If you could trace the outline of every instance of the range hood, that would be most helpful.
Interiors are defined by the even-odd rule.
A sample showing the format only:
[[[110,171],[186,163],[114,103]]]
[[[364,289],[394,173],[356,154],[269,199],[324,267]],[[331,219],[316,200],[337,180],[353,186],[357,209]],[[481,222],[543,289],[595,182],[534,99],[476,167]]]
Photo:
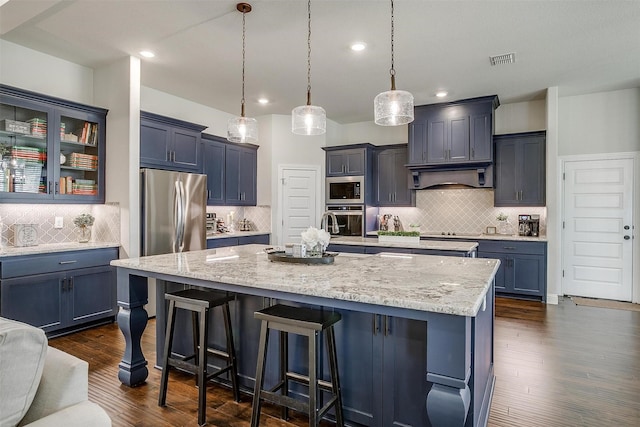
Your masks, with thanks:
[[[486,188],[493,188],[493,165],[490,165],[449,169],[433,169],[411,170],[411,189],[437,189],[457,187]]]

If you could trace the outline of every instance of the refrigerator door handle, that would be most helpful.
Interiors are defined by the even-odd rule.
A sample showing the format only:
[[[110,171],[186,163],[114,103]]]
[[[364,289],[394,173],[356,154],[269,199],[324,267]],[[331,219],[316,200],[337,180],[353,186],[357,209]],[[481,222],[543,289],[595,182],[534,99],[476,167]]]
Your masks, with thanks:
[[[179,249],[180,245],[180,225],[182,221],[182,207],[180,185],[179,179],[174,182],[174,209],[173,232],[173,252],[176,253],[181,251]]]
[[[184,244],[186,229],[186,212],[187,208],[186,203],[186,192],[183,181],[179,181],[180,195],[180,208],[181,214],[179,218],[180,222],[178,223],[179,231],[178,248],[178,252],[183,252],[184,248]]]

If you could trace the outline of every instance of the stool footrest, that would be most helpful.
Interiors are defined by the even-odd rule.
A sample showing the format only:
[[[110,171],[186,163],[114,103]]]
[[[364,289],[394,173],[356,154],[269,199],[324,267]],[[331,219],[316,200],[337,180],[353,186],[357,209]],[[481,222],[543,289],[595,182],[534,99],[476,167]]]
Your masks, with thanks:
[[[294,410],[304,413],[309,413],[309,404],[293,398],[288,396],[284,396],[279,394],[264,390],[260,394],[260,399],[268,402],[287,407]]]
[[[191,373],[196,374],[197,374],[197,366],[193,364],[179,359],[171,358],[167,360],[167,365],[170,366],[176,367]]]
[[[300,383],[304,384],[309,385],[309,377],[298,373],[292,372],[286,372],[286,377],[290,380]],[[327,381],[322,380],[318,380],[318,386],[323,389],[327,391],[334,391],[331,383]]]
[[[218,357],[229,359],[230,359],[230,355],[228,353],[221,350],[214,349],[212,348],[208,348],[207,351],[208,353]]]

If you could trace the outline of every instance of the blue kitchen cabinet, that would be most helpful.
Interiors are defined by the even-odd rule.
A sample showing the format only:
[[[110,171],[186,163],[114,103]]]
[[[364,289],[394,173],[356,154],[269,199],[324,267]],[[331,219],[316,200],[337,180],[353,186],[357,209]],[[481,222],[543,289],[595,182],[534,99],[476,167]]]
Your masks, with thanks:
[[[252,244],[269,244],[270,236],[269,234],[260,234],[256,235],[227,237],[223,237],[212,239],[207,239],[207,249],[212,249],[233,246]]]
[[[107,248],[82,251],[76,251],[42,255],[34,255],[6,258],[1,261],[2,272],[0,279],[0,316],[24,322],[43,329],[50,336],[71,332],[89,324],[113,320],[117,313],[115,269],[109,266],[110,261],[118,258],[118,248]]]
[[[409,168],[422,166],[426,167],[471,165],[491,163],[493,159],[493,113],[499,105],[498,97],[495,95],[452,102],[419,106],[415,107],[415,119],[408,127],[408,149],[409,155],[408,164]]]
[[[546,299],[546,242],[500,241],[483,240],[479,242],[478,257],[500,259],[501,263],[495,279],[495,285],[496,295],[501,295],[522,298],[539,300],[545,303]]]
[[[407,147],[405,143],[399,146],[393,146],[376,151],[374,167],[374,180],[376,185],[375,192],[375,201],[377,206],[415,206],[415,193],[409,189],[409,171],[405,165],[407,162]]]
[[[366,149],[362,148],[356,148],[354,149],[340,149],[327,151],[326,158],[326,176],[332,176],[364,175],[365,171],[367,156]],[[324,147],[325,150],[330,147]]]
[[[207,127],[196,124],[147,112],[140,112],[140,166],[144,167],[195,173],[199,173],[202,169],[202,155],[201,132]]]
[[[349,361],[339,366],[340,381],[343,394],[343,408],[346,420],[361,425],[385,427],[393,425],[416,426],[428,426],[424,397],[427,393],[429,385],[426,380],[427,327],[425,322],[380,315],[343,310],[337,310],[342,316],[341,322],[336,325],[336,336],[338,361]],[[406,378],[406,372],[423,372],[425,376]]]
[[[203,152],[203,173],[207,175],[207,205],[216,205],[220,206],[225,204],[225,156],[226,144],[223,138],[211,135],[202,134]]]
[[[546,165],[545,131],[502,135],[494,136],[496,158],[495,167],[495,183],[494,206],[546,206],[545,196],[546,192],[545,185]]]
[[[105,197],[106,118],[107,110],[43,95],[0,84],[0,153],[8,162],[6,172],[0,168],[0,197],[3,203],[104,203]]]
[[[225,152],[225,205],[248,206],[255,206],[257,202],[257,195],[256,191],[257,181],[257,146],[243,144],[242,146],[233,144],[227,144]]]
[[[255,206],[257,202],[257,152],[258,146],[250,144],[234,144],[221,137],[202,133],[203,150],[204,154],[203,173],[207,175],[207,204],[218,206],[226,205],[241,206]]]
[[[365,246],[350,245],[338,244],[334,243],[330,243],[326,250],[330,252],[335,252],[354,253],[365,254]]]

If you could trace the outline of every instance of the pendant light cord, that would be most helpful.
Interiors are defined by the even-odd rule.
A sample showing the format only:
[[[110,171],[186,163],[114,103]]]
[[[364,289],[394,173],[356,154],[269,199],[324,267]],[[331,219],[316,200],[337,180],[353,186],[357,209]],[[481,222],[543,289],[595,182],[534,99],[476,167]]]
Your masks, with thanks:
[[[394,56],[394,2],[395,1],[391,0],[391,67],[390,71],[391,79],[391,90],[396,90],[395,83],[395,79]]]
[[[307,63],[308,67],[307,72],[307,78],[308,82],[307,91],[307,105],[311,105],[311,0],[308,0],[308,37],[307,41],[308,53],[308,59]]]
[[[245,117],[245,50],[246,44],[245,35],[246,29],[245,24],[245,20],[246,12],[242,11],[242,22],[243,26],[242,33],[242,86],[241,109],[241,117]]]

